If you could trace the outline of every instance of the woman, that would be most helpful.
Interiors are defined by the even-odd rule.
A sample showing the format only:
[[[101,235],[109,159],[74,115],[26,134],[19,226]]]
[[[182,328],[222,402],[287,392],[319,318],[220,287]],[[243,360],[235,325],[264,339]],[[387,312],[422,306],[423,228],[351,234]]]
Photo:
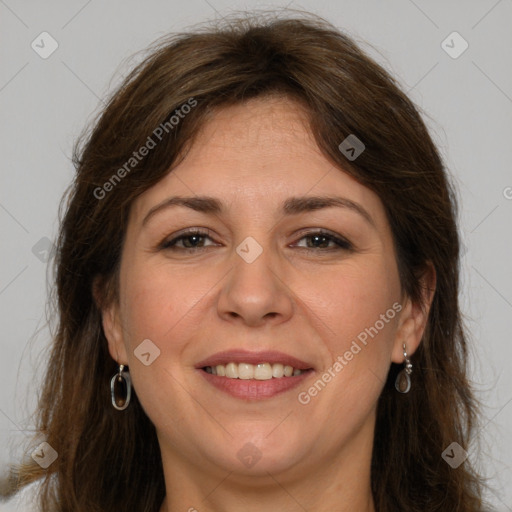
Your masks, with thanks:
[[[270,511],[482,511],[482,483],[466,455],[478,412],[466,372],[467,349],[458,304],[459,245],[454,195],[437,151],[416,109],[388,74],[346,36],[321,20],[306,17],[289,19],[247,19],[166,39],[125,80],[75,154],[77,174],[66,206],[56,260],[59,323],[40,404],[40,430],[46,441],[31,456],[35,462],[19,469],[19,486],[44,477],[40,495],[42,511]],[[36,463],[52,453],[51,464]]]

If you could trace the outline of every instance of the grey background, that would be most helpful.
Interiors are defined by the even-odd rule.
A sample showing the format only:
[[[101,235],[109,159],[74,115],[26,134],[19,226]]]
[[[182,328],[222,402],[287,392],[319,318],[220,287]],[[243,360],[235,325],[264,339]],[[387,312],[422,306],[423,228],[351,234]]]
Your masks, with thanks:
[[[0,222],[2,237],[0,275],[1,346],[0,355],[0,474],[7,463],[18,458],[32,424],[31,416],[50,335],[46,327],[45,306],[47,285],[45,251],[57,233],[57,205],[74,172],[70,160],[72,144],[86,123],[102,106],[102,99],[140,58],[126,60],[158,37],[208,19],[219,18],[237,10],[287,6],[317,13],[346,31],[395,76],[422,111],[458,188],[461,204],[460,220],[464,243],[461,300],[471,337],[471,377],[484,408],[482,451],[469,450],[493,487],[490,498],[498,511],[512,511],[512,421],[512,320],[511,225],[512,215],[512,0],[446,1],[407,0],[373,1],[344,0],[339,2],[316,0],[266,3],[230,0],[146,1],[48,1],[0,0],[0,105],[1,113]],[[470,44],[467,50],[457,58],[449,57],[440,44],[455,30]],[[46,30],[60,45],[51,56],[43,60],[30,46]],[[454,51],[461,48],[459,42],[448,40]],[[15,510],[14,505],[3,504],[0,510]]]

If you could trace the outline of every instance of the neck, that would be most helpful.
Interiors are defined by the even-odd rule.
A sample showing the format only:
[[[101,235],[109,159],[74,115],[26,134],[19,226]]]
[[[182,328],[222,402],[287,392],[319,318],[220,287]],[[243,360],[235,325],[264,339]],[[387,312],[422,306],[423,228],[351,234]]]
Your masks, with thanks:
[[[196,512],[225,512],[233,509],[233,504],[243,505],[243,511],[260,512],[263,510],[279,510],[285,512],[294,512],[301,509],[313,512],[325,512],[335,510],[338,512],[352,512],[356,510],[359,512],[375,512],[375,508],[372,496],[370,491],[365,497],[355,498],[347,497],[346,495],[342,498],[339,495],[336,500],[329,501],[323,493],[318,493],[318,497],[317,504],[313,506],[309,504],[305,505],[295,498],[293,494],[283,487],[281,487],[281,498],[285,496],[284,500],[276,496],[268,497],[272,499],[262,500],[259,492],[256,500],[251,503],[247,503],[250,498],[243,494],[239,494],[238,497],[232,496],[230,500],[225,500],[232,505],[220,504],[221,499],[212,500],[211,502],[206,501],[209,497],[204,499],[200,498],[193,500],[187,500],[188,504],[187,506],[183,500],[174,500],[172,506],[166,497],[163,502],[159,512],[175,512],[179,511]],[[195,507],[190,505],[191,501],[198,503]],[[340,502],[343,498],[345,501],[345,506]],[[275,484],[279,488],[280,486],[276,479]]]
[[[167,495],[159,512],[225,512],[242,509],[246,512],[260,512],[264,510],[279,510],[283,512],[292,512],[303,509],[312,512],[351,512],[355,510],[359,512],[375,512],[371,489],[370,473],[372,445],[367,441],[374,438],[363,427],[356,437],[343,449],[332,455],[327,454],[318,458],[319,463],[311,465],[311,458],[282,472],[263,471],[256,475],[242,475],[232,470],[212,470],[207,464],[193,465],[162,449]]]

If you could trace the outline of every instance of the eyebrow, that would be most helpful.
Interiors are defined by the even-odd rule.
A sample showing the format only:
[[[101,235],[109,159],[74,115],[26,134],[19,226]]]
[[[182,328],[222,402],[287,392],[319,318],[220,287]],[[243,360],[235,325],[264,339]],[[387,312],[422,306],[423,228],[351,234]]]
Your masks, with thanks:
[[[282,214],[289,216],[319,210],[324,208],[337,207],[348,209],[358,214],[374,227],[376,226],[374,221],[370,214],[359,204],[346,198],[337,196],[305,196],[301,197],[292,197],[285,200],[282,206]],[[189,208],[195,211],[207,214],[218,215],[222,214],[225,210],[222,202],[216,198],[209,196],[196,196],[190,197],[174,196],[166,199],[149,210],[142,222],[143,226],[157,213],[168,209],[172,207],[179,206]]]

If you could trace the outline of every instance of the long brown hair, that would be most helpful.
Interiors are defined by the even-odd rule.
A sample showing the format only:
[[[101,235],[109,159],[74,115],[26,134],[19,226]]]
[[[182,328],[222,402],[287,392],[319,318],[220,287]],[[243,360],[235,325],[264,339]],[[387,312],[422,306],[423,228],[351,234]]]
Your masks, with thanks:
[[[458,303],[459,277],[459,239],[456,221],[456,200],[441,159],[418,112],[388,73],[368,56],[347,36],[326,22],[313,16],[295,15],[291,18],[249,16],[172,36],[159,42],[116,91],[99,117],[75,147],[76,176],[67,199],[55,259],[58,325],[38,409],[38,428],[59,456],[46,471],[35,464],[18,468],[19,487],[44,476],[40,494],[42,511],[158,511],[165,494],[162,464],[155,430],[134,393],[130,407],[121,413],[110,404],[109,382],[117,367],[107,349],[99,307],[117,299],[117,273],[132,200],[163,178],[184,154],[212,110],[266,95],[282,94],[301,103],[309,112],[310,128],[321,150],[335,165],[378,194],[384,204],[394,238],[402,289],[417,303],[424,301],[419,279],[430,261],[436,270],[437,284],[426,331],[414,356],[413,389],[406,395],[399,395],[392,386],[400,366],[392,364],[378,407],[371,472],[372,491],[378,512],[482,511],[482,483],[469,458],[455,470],[440,455],[453,441],[469,451],[479,411],[466,372],[468,349]],[[337,147],[350,133],[365,143],[365,151],[352,162]],[[149,137],[157,143],[144,157],[130,160],[141,147],[149,144]],[[194,102],[176,124],[171,117]],[[95,278],[99,280],[96,303],[93,289]]]

